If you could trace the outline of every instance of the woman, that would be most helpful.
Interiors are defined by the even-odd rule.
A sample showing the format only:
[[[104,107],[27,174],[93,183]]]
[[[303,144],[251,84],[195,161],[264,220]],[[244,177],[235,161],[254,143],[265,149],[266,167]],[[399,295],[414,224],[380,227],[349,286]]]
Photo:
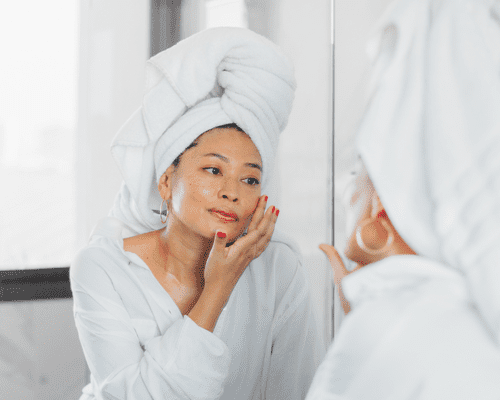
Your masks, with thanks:
[[[312,318],[307,283],[295,248],[279,233],[271,238],[279,211],[273,206],[267,207],[267,196],[261,191],[269,176],[280,132],[284,129],[291,107],[295,85],[292,67],[276,46],[260,36],[244,29],[220,28],[202,32],[153,57],[148,64],[148,82],[143,104],[119,132],[112,145],[112,151],[125,180],[109,216],[96,227],[89,245],[80,252],[70,269],[75,306],[75,319],[81,342],[91,373],[91,383],[84,388],[82,399],[303,399],[322,354]]]
[[[496,1],[444,0],[401,0],[393,3],[378,27],[376,38],[370,47],[374,52],[373,78],[367,107],[357,134],[356,145],[362,161],[350,195],[355,222],[346,246],[346,256],[357,264],[356,271],[349,274],[333,246],[321,245],[334,269],[335,280],[344,295],[344,310],[349,312],[311,386],[307,399],[498,399],[500,395],[500,269],[498,263],[500,259],[500,112],[500,3]]]

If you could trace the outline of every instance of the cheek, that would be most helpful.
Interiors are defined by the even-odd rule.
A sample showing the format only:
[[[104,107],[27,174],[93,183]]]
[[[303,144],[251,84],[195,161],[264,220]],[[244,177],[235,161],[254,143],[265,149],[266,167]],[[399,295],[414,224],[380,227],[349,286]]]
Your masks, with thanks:
[[[244,208],[241,215],[242,215],[241,221],[244,222],[245,226],[248,226],[253,216],[258,205],[259,200],[260,196],[257,196],[253,195],[249,197],[251,197]]]
[[[181,206],[184,202],[184,200],[186,192],[183,182],[179,182],[179,183],[175,185],[172,191],[171,207],[171,211],[175,213],[180,213],[181,207]]]
[[[175,214],[180,215],[192,215],[200,204],[203,197],[202,191],[197,189],[196,185],[193,185],[187,182],[183,181],[178,183],[175,187],[172,194],[172,210]]]
[[[194,177],[190,177],[189,179],[184,179],[177,182],[173,190],[172,199],[172,210],[177,213],[187,212],[191,213],[195,211],[195,209],[204,203],[206,199],[209,199],[213,194],[213,189],[205,184],[204,184]]]
[[[355,229],[357,226],[359,221],[362,216],[364,207],[363,201],[359,199],[357,201],[350,205],[346,207],[346,232],[348,235],[353,234]]]

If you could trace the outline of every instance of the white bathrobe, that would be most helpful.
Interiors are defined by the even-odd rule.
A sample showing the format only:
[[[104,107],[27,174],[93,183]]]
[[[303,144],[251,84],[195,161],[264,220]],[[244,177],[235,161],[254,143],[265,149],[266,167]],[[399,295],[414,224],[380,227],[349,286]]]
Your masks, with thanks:
[[[343,289],[354,310],[348,314],[325,359],[319,368],[306,400],[445,400],[491,400],[500,398],[500,350],[478,314],[470,297],[465,279],[461,273],[444,265],[420,256],[393,256],[360,269],[343,280]]]
[[[120,228],[110,235],[109,228],[105,235],[96,235],[90,244],[79,253],[70,269],[76,324],[82,345],[91,373],[91,382],[85,389],[81,399],[198,399],[202,400],[221,399],[233,400],[268,399],[298,400],[304,398],[316,369],[325,353],[320,335],[314,323],[306,276],[297,253],[288,245],[274,239],[262,255],[250,264],[240,278],[218,320],[213,333],[201,328],[188,317],[181,314],[176,304],[155,278],[149,268],[136,254],[124,251]]]

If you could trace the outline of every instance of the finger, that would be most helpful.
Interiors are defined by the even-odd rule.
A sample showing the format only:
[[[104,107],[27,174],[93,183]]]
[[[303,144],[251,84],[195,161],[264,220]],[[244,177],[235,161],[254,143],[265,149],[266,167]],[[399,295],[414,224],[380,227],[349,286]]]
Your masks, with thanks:
[[[250,225],[249,223],[248,231],[250,231],[256,228],[262,219],[265,213],[268,198],[267,194],[260,197],[260,198],[253,216]]]
[[[257,246],[259,242],[265,235],[268,230],[268,228],[272,223],[273,227],[276,220],[276,208],[273,206],[267,209],[264,216],[261,220],[256,228],[252,230],[248,230],[247,235],[241,237],[231,246],[230,253],[230,257],[243,254],[249,252],[255,257],[259,254]]]
[[[259,223],[256,228],[259,232],[260,236],[261,236],[266,233],[265,232],[269,226],[271,224],[276,222],[277,214],[276,216],[277,208],[274,206],[270,206],[266,211],[264,215],[264,216]]]
[[[247,231],[247,235],[239,239],[240,243],[240,246],[246,246],[252,244],[256,244],[261,237],[266,233],[267,228],[272,222],[275,217],[275,213],[276,209],[275,206],[270,206],[266,211],[264,215],[260,221],[254,229]]]
[[[266,249],[270,242],[275,228],[279,212],[279,209],[275,209],[275,211],[271,213],[271,217],[269,223],[263,227],[264,231],[257,244],[258,254],[259,255]]]
[[[255,229],[248,233],[244,236],[240,237],[230,246],[229,251],[230,257],[240,254],[244,252],[253,246],[255,246],[260,236],[258,231],[259,230]]]
[[[265,218],[263,218],[258,227],[249,232],[244,236],[238,238],[230,248],[229,251],[229,257],[231,258],[244,255],[249,253],[253,256],[256,252],[256,246],[259,240],[262,236],[262,224]],[[266,215],[267,218],[267,212]]]
[[[319,247],[327,256],[334,272],[334,278],[336,283],[340,283],[341,279],[348,275],[350,272],[346,269],[344,264],[339,254],[333,246],[325,244],[321,244]]]
[[[257,246],[255,250],[258,250],[259,243],[263,242],[264,240],[270,230],[269,239],[271,236],[273,231],[277,216],[276,215],[276,210],[275,206],[270,206],[267,210],[264,216],[258,225],[253,231],[249,232],[250,236],[245,244],[250,245]]]
[[[216,256],[223,255],[225,251],[227,242],[228,242],[228,238],[226,233],[222,231],[218,231],[215,235],[214,240],[210,254],[210,257]]]

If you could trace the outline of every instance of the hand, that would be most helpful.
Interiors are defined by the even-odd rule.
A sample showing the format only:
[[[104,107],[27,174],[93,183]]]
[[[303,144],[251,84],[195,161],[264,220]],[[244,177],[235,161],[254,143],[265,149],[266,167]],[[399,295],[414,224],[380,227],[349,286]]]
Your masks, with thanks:
[[[247,234],[237,239],[230,247],[226,247],[228,238],[224,232],[220,231],[216,233],[210,254],[206,263],[204,275],[205,279],[205,287],[209,287],[213,285],[217,286],[221,285],[228,288],[233,289],[242,273],[251,261],[259,256],[267,248],[272,236],[279,211],[273,206],[266,210],[267,196],[262,196],[259,200],[257,207],[247,230]]]
[[[332,267],[334,275],[334,282],[337,288],[343,309],[346,315],[350,310],[350,306],[349,302],[345,298],[343,293],[341,284],[343,278],[357,270],[362,266],[358,264],[356,268],[352,271],[348,271],[345,266],[340,256],[334,247],[330,245],[325,244],[321,244],[319,247],[328,257],[330,263]]]
[[[226,233],[220,231],[215,234],[214,242],[205,266],[204,275],[205,282],[203,291],[196,304],[188,315],[193,321],[206,330],[213,332],[218,318],[240,276],[251,261],[262,253],[269,243],[274,229],[279,210],[272,206],[266,212],[267,196],[261,196],[246,235],[236,240],[231,247],[226,247],[228,239]]]

